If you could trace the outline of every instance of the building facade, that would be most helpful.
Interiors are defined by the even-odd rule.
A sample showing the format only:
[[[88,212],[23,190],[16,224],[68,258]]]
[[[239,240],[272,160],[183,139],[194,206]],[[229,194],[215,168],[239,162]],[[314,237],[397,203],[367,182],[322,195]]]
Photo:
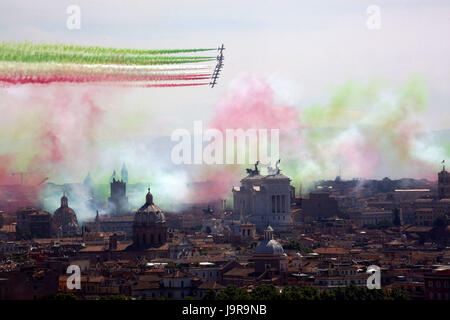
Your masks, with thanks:
[[[17,212],[17,217],[16,236],[17,240],[25,239],[42,238],[50,238],[51,222],[51,215],[47,212],[33,208],[27,207]]]
[[[233,187],[233,191],[234,213],[238,215],[243,216],[245,221],[255,224],[257,230],[261,231],[270,224],[276,231],[285,231],[291,229],[293,224],[290,207],[291,190],[290,185],[290,179],[278,171],[274,174],[266,175],[261,175],[255,164],[255,170],[248,169],[249,175],[241,180],[241,187]]]

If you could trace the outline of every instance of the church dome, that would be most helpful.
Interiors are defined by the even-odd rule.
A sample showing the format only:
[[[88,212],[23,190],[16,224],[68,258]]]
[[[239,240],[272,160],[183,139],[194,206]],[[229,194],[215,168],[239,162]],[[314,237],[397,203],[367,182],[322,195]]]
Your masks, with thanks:
[[[65,194],[61,199],[61,205],[54,213],[52,220],[53,232],[58,235],[65,236],[76,235],[80,233],[80,229],[79,228],[76,214],[74,210],[68,206],[68,199]]]
[[[71,208],[67,206],[65,207],[60,207],[54,211],[54,216],[74,216],[76,220],[76,215],[75,211]]]
[[[146,225],[158,223],[165,223],[165,216],[162,210],[158,206],[153,203],[153,197],[151,193],[149,188],[146,197],[146,203],[136,212],[134,222],[140,224],[144,224]]]
[[[280,243],[273,239],[268,240],[268,239],[259,242],[255,249],[255,254],[265,254],[282,255],[284,252],[283,248]]]
[[[264,240],[260,241],[256,247],[255,250],[255,254],[265,254],[280,255],[284,254],[284,252],[283,248],[280,243],[273,239],[273,228],[269,225],[264,231]]]

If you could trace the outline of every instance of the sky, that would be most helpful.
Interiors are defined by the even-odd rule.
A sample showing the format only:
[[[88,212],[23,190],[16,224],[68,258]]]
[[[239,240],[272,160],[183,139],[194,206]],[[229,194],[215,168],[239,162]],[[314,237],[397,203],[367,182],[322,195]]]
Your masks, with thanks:
[[[0,157],[9,161],[0,172],[21,171],[39,168],[55,183],[81,181],[89,170],[97,182],[106,181],[113,169],[120,170],[122,162],[126,162],[133,182],[148,179],[159,185],[162,198],[175,189],[179,194],[190,194],[179,184],[227,176],[225,186],[218,188],[221,193],[243,176],[243,172],[228,168],[174,167],[169,160],[171,132],[182,127],[192,131],[194,121],[203,121],[205,125],[222,124],[231,128],[230,115],[239,114],[241,119],[253,119],[255,113],[267,115],[258,119],[258,128],[284,126],[291,131],[282,132],[281,167],[296,182],[335,177],[340,165],[345,178],[413,177],[434,179],[441,160],[449,157],[450,105],[450,43],[447,39],[450,28],[450,1],[282,1],[210,1],[204,0],[140,1],[99,0],[47,1],[2,0],[0,4],[0,41],[32,41],[38,43],[60,43],[128,48],[210,48],[225,44],[225,65],[216,87],[160,88],[122,88],[58,85],[43,87],[22,86],[0,89],[0,111],[5,115],[0,143]],[[67,7],[75,4],[81,8],[81,30],[70,30],[66,27]],[[381,15],[381,29],[371,31],[366,25],[369,5],[378,5]],[[253,127],[249,122],[242,121],[244,129]],[[288,114],[290,118],[278,119],[279,113]],[[60,154],[55,158],[55,147]],[[299,133],[293,138],[291,132]]]

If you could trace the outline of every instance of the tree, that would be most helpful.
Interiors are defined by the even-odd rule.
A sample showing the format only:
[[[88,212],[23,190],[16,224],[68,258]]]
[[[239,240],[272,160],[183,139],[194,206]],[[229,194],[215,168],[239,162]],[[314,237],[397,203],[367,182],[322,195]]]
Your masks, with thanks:
[[[216,296],[217,300],[251,300],[251,296],[246,290],[241,288],[237,288],[236,286],[230,285],[223,290],[219,292]]]
[[[203,300],[207,300],[209,301],[216,300],[216,292],[213,290],[211,289],[207,291],[203,297]]]
[[[42,300],[79,300],[77,296],[75,294],[71,293],[53,293],[55,294],[50,294],[45,296],[40,299]]]
[[[318,300],[320,299],[319,292],[316,288],[308,286],[301,286],[303,287],[295,286],[291,286],[283,288],[280,298],[283,300]]]
[[[262,285],[255,288],[251,293],[251,298],[254,300],[276,300],[280,297],[280,293],[278,288],[271,284],[267,285]]]
[[[313,251],[312,249],[306,246],[302,245],[299,241],[295,240],[292,240],[288,243],[283,245],[284,249],[292,250],[296,250],[301,252],[302,253],[312,253]]]
[[[389,294],[390,301],[391,300],[409,300],[409,293],[404,290],[398,289],[400,288],[392,288]]]

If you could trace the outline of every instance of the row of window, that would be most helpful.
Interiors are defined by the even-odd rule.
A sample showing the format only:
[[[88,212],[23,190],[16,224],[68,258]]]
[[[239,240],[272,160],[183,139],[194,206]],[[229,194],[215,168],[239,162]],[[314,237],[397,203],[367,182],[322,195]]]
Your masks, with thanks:
[[[439,281],[439,280],[434,281],[435,283],[434,285],[433,280],[429,280],[428,282],[428,286],[431,287],[435,286],[437,288],[441,288],[442,285],[444,288],[449,288],[449,281]],[[441,282],[442,282],[444,283],[442,284]]]

